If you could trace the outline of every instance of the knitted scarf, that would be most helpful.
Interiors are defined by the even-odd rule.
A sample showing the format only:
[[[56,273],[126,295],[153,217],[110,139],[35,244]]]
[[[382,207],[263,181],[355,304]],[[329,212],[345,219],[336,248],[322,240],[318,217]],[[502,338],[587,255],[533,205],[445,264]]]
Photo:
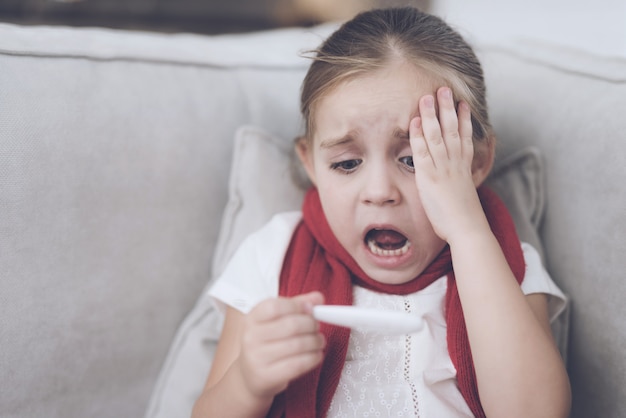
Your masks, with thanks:
[[[303,220],[296,228],[285,258],[280,278],[279,295],[284,296],[293,296],[315,290],[321,291],[325,296],[325,304],[352,305],[352,286],[357,285],[383,293],[403,295],[418,291],[447,274],[448,285],[445,300],[448,351],[456,369],[459,389],[474,415],[478,417],[485,417],[478,394],[476,379],[466,328],[453,270],[450,251],[448,245],[419,276],[402,285],[394,285],[377,282],[366,275],[335,237],[324,215],[317,190],[313,188],[306,193],[303,205]],[[321,331],[328,341],[324,359],[320,366],[290,383],[287,389],[276,397],[267,417],[305,418],[325,416],[339,382],[348,346],[350,329],[321,323]],[[522,281],[525,271],[525,264],[519,240],[512,220],[506,208],[496,194],[485,187],[479,189],[480,199],[490,225],[518,282]]]

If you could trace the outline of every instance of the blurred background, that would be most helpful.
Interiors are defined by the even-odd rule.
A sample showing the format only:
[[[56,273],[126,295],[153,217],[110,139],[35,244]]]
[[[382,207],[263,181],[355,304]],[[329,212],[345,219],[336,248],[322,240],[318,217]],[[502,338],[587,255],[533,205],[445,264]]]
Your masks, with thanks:
[[[626,0],[503,0],[251,0],[0,0],[0,21],[24,24],[40,24],[82,26],[94,26],[167,32],[189,32],[209,34],[242,32],[291,26],[307,26],[330,21],[339,21],[350,17],[359,11],[379,6],[392,6],[413,5],[443,17],[468,37],[489,42],[500,42],[519,38],[548,40],[605,55],[626,56]]]
[[[427,10],[429,0],[402,1],[386,0],[0,0],[0,19],[23,23],[42,24],[61,24],[81,26],[100,26],[174,32],[180,31],[212,34],[240,32],[289,26],[306,26],[329,21],[341,20],[350,17],[361,10],[383,5],[393,6],[411,4]]]

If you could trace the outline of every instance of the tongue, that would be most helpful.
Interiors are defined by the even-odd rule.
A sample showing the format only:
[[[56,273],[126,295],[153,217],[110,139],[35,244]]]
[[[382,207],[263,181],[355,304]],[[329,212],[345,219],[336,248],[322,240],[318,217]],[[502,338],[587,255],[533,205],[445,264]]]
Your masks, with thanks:
[[[404,245],[406,241],[406,237],[399,233],[395,231],[389,230],[373,230],[368,233],[368,240],[374,240],[376,244],[379,248],[392,250],[400,248]]]

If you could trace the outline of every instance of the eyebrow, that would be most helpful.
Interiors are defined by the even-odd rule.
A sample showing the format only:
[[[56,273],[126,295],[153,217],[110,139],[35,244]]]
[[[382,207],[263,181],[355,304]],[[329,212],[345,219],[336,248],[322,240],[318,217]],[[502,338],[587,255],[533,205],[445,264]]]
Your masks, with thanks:
[[[408,130],[400,129],[401,128],[396,128],[393,133],[393,137],[396,138],[409,141],[408,140],[410,139],[410,135]]]
[[[355,135],[358,131],[352,130],[347,133],[341,137],[332,139],[322,140],[320,144],[320,148],[325,149],[329,149],[334,147],[351,143],[355,140]],[[392,134],[392,137],[400,140],[408,142],[410,140],[410,136],[409,131],[401,128],[395,128]]]
[[[320,143],[320,148],[325,149],[329,149],[338,146],[347,144],[353,142],[356,132],[354,129],[344,135],[338,138],[323,140]]]

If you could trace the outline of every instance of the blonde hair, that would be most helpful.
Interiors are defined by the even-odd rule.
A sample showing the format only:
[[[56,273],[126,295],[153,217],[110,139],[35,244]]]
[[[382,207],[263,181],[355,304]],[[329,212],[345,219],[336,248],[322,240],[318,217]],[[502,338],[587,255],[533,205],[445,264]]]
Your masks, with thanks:
[[[438,17],[424,13],[413,7],[377,9],[364,12],[345,23],[314,51],[313,61],[302,84],[301,97],[301,111],[305,121],[305,139],[313,137],[316,104],[330,91],[347,80],[380,68],[399,57],[411,63],[430,76],[451,88],[456,101],[464,100],[471,109],[474,141],[486,143],[492,139],[486,101],[486,90],[481,66],[473,50],[458,33]]]

